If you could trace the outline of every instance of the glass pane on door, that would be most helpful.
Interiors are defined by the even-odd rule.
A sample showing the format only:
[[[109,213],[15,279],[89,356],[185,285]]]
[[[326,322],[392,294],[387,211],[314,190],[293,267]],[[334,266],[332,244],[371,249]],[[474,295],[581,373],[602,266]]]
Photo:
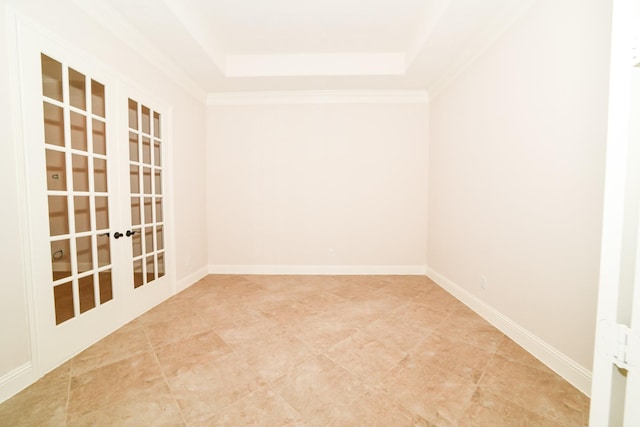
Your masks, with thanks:
[[[130,176],[131,210],[133,265],[133,280],[135,289],[154,281],[165,275],[165,248],[162,181],[164,174],[160,156],[162,145],[161,130],[162,118],[160,113],[134,100],[128,99],[129,132],[129,166]]]
[[[105,87],[82,72],[42,54],[41,59],[42,81],[42,99],[44,115],[44,135],[43,148],[46,159],[47,187],[52,280],[51,287],[55,309],[55,321],[57,325],[79,316],[113,299],[111,276],[111,249],[108,234],[109,219],[107,177],[107,156],[105,138],[107,123],[105,112]]]

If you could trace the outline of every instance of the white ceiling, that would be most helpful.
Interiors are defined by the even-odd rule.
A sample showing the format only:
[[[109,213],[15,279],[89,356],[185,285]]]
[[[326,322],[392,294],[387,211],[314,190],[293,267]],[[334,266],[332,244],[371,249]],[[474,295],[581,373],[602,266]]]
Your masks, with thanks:
[[[135,35],[131,40],[144,41],[140,49],[152,50],[193,85],[206,92],[303,90],[390,90],[419,89],[437,92],[470,61],[497,39],[534,0],[189,0],[84,0],[77,2],[110,27]]]

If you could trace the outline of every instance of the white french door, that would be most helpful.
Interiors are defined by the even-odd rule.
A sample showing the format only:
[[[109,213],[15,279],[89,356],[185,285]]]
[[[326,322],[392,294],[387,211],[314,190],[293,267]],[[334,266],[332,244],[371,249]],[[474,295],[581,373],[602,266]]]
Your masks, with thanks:
[[[165,157],[166,113],[163,107],[149,103],[88,57],[76,54],[40,35],[36,30],[22,24],[18,29],[23,125],[27,182],[33,302],[39,371],[45,373],[169,296],[172,288],[167,272],[170,254],[166,250],[166,232]]]
[[[590,425],[594,427],[607,426],[640,427],[640,172],[640,0],[614,0],[613,5],[608,133],[605,196],[596,335],[590,417]]]

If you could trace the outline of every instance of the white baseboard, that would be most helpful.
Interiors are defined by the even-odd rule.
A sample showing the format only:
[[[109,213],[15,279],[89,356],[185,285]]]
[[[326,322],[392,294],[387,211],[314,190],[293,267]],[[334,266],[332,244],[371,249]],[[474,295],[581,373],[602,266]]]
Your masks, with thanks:
[[[208,270],[209,274],[245,274],[284,275],[390,275],[426,275],[426,265],[391,265],[387,266],[367,265],[362,266],[354,265],[209,265]]]
[[[427,276],[502,332],[583,393],[590,397],[591,383],[592,377],[591,372],[552,346],[492,307],[466,290],[431,268],[427,266]]]
[[[0,403],[4,402],[36,381],[37,377],[31,362],[28,362],[0,377]]]
[[[37,381],[39,378],[36,373],[31,362],[28,362],[23,365],[15,369],[0,377],[0,404]],[[179,292],[189,287],[208,274],[208,268],[205,266],[183,278],[176,282],[176,291]]]
[[[209,268],[205,266],[186,276],[176,281],[176,294],[184,290],[194,284],[198,281],[206,276],[209,272],[210,266]]]

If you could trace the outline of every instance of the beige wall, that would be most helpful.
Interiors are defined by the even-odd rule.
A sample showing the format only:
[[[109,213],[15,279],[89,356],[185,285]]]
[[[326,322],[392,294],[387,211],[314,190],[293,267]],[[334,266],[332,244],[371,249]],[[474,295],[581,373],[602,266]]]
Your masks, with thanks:
[[[610,1],[541,0],[506,34],[430,105],[429,220],[428,263],[430,270],[466,291],[587,370],[591,370],[593,346],[602,212],[610,26]],[[481,276],[487,276],[487,289],[481,289]]]
[[[412,266],[414,271],[424,271],[426,244],[426,228],[427,104],[328,104],[213,106],[208,108],[208,218],[209,264],[221,272],[221,266],[236,266],[235,271],[256,271],[254,266],[269,266],[265,271],[293,271],[314,272],[313,266],[324,266],[322,272],[363,271],[359,266],[398,271],[403,266]],[[342,266],[342,270],[325,266]]]
[[[11,4],[20,14],[58,37],[62,43],[77,51],[86,52],[90,58],[103,64],[142,94],[148,94],[167,103],[172,108],[172,152],[173,176],[169,177],[175,190],[174,204],[176,279],[179,286],[185,286],[205,271],[207,262],[205,196],[205,112],[204,97],[197,99],[179,86],[173,78],[151,64],[81,11],[75,2],[68,0],[52,2],[33,0],[0,0],[0,63],[11,64],[7,51],[6,4]],[[25,295],[27,287],[25,270],[28,259],[22,256],[21,247],[26,238],[19,219],[21,213],[19,205],[17,181],[19,177],[14,148],[22,149],[12,127],[3,125],[13,123],[11,98],[8,93],[11,82],[8,75],[9,67],[3,66],[0,70],[0,115],[3,119],[0,129],[0,200],[4,201],[0,214],[1,223],[0,234],[3,277],[0,288],[0,322],[11,327],[0,327],[0,379],[30,361],[28,326]],[[0,397],[6,391],[0,388]]]

